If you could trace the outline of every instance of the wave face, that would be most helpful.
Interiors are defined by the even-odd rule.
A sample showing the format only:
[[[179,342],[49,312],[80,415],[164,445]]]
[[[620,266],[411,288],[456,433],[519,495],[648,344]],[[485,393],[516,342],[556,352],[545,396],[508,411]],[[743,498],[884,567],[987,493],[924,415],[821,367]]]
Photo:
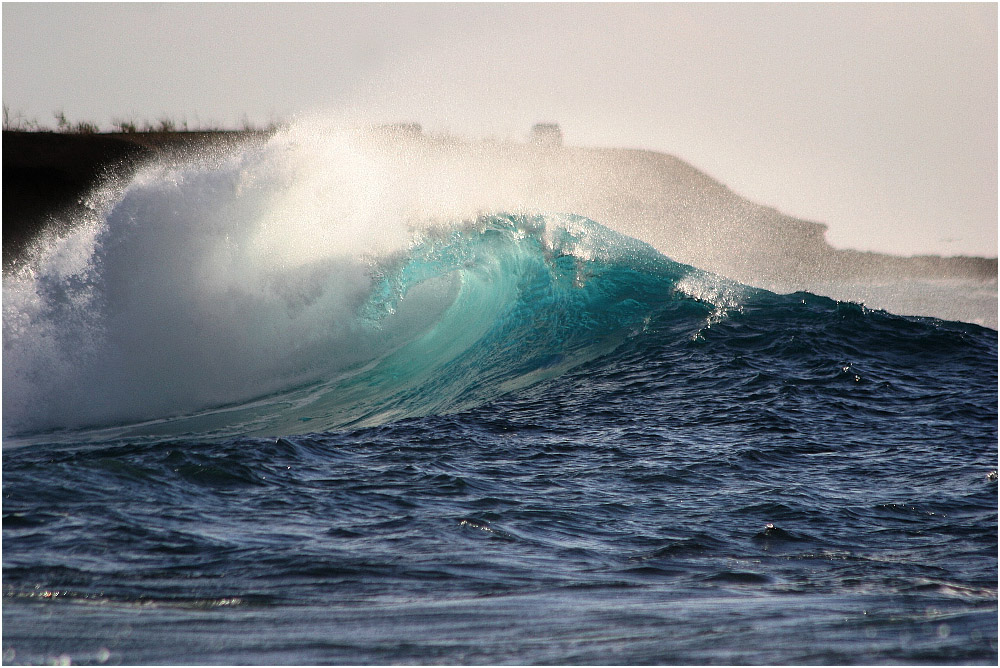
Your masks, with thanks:
[[[421,230],[406,250],[362,262],[348,257],[309,266],[303,271],[242,278],[250,283],[201,276],[177,265],[152,267],[135,256],[153,259],[157,252],[136,252],[131,239],[100,242],[89,281],[64,280],[57,300],[43,278],[35,290],[55,306],[10,335],[13,361],[5,368],[5,384],[19,391],[7,393],[7,424],[35,430],[101,426],[123,435],[187,433],[277,435],[377,424],[406,417],[453,412],[481,404],[511,390],[553,376],[615,348],[622,341],[641,332],[666,310],[688,311],[688,321],[704,316],[705,306],[693,305],[692,288],[734,295],[745,288],[672,261],[645,244],[575,215],[492,215],[472,221]],[[133,266],[151,278],[116,274]],[[45,365],[51,369],[45,383],[34,385]],[[35,356],[16,354],[27,347]]]

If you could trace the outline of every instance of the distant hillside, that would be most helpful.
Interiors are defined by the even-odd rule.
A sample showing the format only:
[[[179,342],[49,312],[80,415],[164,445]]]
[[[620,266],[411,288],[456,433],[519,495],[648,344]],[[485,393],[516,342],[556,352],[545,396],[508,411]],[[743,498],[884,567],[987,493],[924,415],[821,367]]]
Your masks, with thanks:
[[[488,183],[491,191],[482,205],[579,213],[650,243],[674,259],[748,283],[776,289],[806,289],[810,284],[830,280],[871,280],[909,277],[996,280],[997,259],[922,257],[911,258],[833,249],[825,240],[825,226],[787,216],[774,209],[751,202],[676,157],[650,151],[567,147],[554,143],[465,142],[424,136],[418,129],[387,138],[382,148],[388,155],[400,148],[417,155],[428,165],[454,168],[459,164],[462,178]],[[41,229],[68,226],[85,207],[85,196],[98,184],[109,180],[125,183],[142,163],[155,158],[181,157],[212,147],[266,139],[266,132],[186,132],[110,134],[72,134],[3,131],[3,271],[16,265]]]

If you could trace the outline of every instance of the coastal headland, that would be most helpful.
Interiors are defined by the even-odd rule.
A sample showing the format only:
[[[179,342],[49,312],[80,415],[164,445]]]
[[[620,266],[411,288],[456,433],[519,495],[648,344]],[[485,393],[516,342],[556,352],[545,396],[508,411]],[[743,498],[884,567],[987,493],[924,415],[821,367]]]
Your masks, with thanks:
[[[493,183],[488,204],[578,213],[648,242],[672,258],[747,283],[775,289],[806,289],[810,282],[922,279],[997,280],[996,258],[920,256],[907,257],[832,248],[825,240],[825,225],[797,219],[737,195],[721,183],[674,156],[643,150],[562,146],[560,139],[529,142],[476,142],[429,136],[413,124],[390,127],[383,138],[391,145],[419,151],[435,160],[465,160]],[[44,231],[59,233],[73,226],[88,206],[88,194],[109,181],[126,184],[139,167],[152,160],[181,159],[215,147],[267,140],[268,131],[226,131],[93,133],[3,131],[3,269],[6,274],[25,262],[32,242]]]

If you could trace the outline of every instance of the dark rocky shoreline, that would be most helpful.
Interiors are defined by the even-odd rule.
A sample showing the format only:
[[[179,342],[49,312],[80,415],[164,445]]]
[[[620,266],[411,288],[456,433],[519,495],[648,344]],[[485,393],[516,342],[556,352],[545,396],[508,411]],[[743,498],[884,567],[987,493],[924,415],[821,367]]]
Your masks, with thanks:
[[[103,133],[84,134],[44,132],[3,131],[3,268],[5,273],[22,259],[31,242],[44,230],[62,231],[73,224],[85,210],[85,198],[96,186],[109,179],[127,181],[143,163],[168,153],[180,156],[203,149],[208,146],[244,141],[250,135],[263,136],[263,133],[236,131]]]
[[[668,247],[673,258],[749,283],[763,284],[781,277],[798,276],[808,280],[845,279],[871,280],[880,276],[996,280],[996,258],[922,256],[900,257],[876,253],[834,249],[824,239],[824,225],[796,219],[738,196],[723,185],[673,156],[648,151],[521,145],[470,145],[455,141],[440,150],[461,153],[473,146],[482,160],[517,161],[530,177],[544,184],[531,190],[532,206],[577,212],[620,229],[641,229],[640,238],[661,248]],[[71,134],[46,132],[3,131],[3,268],[6,273],[23,261],[32,241],[44,230],[63,231],[86,210],[86,195],[107,179],[126,182],[144,162],[169,156],[182,157],[213,147],[266,138],[269,133],[258,131],[162,132]],[[434,141],[418,134],[400,139],[407,142]]]

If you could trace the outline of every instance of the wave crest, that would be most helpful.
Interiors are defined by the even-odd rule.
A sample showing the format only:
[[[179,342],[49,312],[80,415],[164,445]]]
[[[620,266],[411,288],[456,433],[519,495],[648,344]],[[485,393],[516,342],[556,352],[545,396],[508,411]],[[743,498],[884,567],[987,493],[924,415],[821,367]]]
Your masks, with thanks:
[[[244,244],[260,235],[259,227],[234,240],[238,227],[219,225],[177,227],[177,195],[164,196],[183,179],[162,179],[134,186],[91,240],[91,252],[84,262],[50,262],[35,273],[5,283],[4,431],[13,434],[100,426],[126,434],[286,434],[384,422],[410,416],[460,410],[561,372],[614,348],[621,340],[640,331],[662,305],[689,296],[674,289],[681,278],[703,273],[665,258],[651,247],[579,216],[503,214],[417,228],[407,249],[384,253],[334,254],[297,265],[247,262]]]

